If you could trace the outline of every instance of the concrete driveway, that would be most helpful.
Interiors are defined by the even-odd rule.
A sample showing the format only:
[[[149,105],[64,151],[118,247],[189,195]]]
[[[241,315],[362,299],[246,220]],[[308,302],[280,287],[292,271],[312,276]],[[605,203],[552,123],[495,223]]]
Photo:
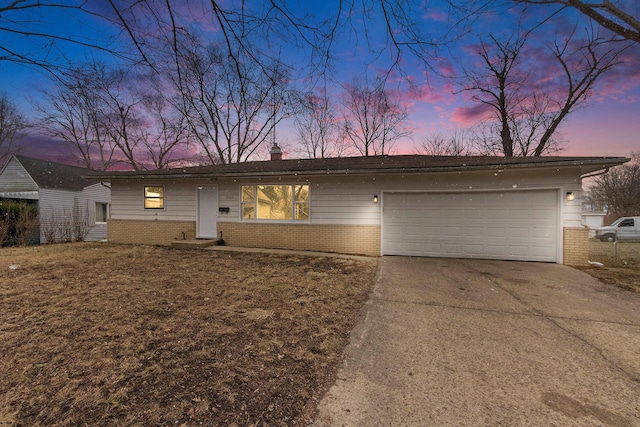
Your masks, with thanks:
[[[553,264],[476,260],[382,257],[378,282],[363,311],[361,321],[354,331],[336,382],[321,402],[315,426],[640,426],[640,295],[606,286],[586,274],[571,268]]]

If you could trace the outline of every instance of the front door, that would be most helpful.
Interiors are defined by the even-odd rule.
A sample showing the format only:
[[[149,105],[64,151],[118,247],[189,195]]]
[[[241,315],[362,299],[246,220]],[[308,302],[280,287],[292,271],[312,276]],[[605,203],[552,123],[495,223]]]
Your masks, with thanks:
[[[217,238],[216,220],[218,205],[218,201],[217,186],[197,186],[197,238]]]

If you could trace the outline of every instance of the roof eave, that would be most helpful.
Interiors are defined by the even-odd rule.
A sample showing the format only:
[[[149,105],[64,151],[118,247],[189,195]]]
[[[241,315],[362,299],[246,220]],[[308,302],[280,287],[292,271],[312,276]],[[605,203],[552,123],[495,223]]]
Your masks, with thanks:
[[[171,179],[176,177],[193,179],[218,177],[241,178],[264,176],[302,175],[309,176],[346,175],[394,174],[413,173],[431,173],[454,172],[507,169],[553,169],[559,167],[580,167],[583,174],[620,165],[631,160],[627,158],[617,157],[610,158],[563,160],[555,162],[509,163],[502,163],[486,165],[472,165],[425,167],[379,168],[351,169],[288,170],[274,171],[223,172],[181,173],[169,170],[165,173],[127,173],[129,172],[87,176],[87,177],[101,180],[124,179]]]

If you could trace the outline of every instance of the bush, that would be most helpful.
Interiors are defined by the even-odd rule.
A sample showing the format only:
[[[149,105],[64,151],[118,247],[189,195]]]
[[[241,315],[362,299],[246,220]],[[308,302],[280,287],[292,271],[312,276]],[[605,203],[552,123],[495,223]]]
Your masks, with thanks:
[[[24,246],[31,244],[39,243],[39,226],[37,205],[26,201],[2,200],[0,203],[0,246]]]
[[[0,246],[23,246],[40,243],[40,225],[37,204],[25,201],[7,200],[0,200]],[[90,228],[87,219],[87,213],[69,209],[59,212],[52,209],[49,218],[42,223],[42,236],[47,243],[82,241],[86,238]]]
[[[68,209],[63,210],[63,212],[55,211],[52,209],[48,218],[43,224],[42,229],[42,233],[46,243],[75,242],[84,241],[89,231],[89,226],[86,213],[81,213],[74,210]]]

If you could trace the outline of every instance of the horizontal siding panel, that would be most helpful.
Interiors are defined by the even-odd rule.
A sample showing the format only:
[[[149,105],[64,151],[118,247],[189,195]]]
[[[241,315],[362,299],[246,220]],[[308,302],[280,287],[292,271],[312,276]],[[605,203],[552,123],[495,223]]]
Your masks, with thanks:
[[[106,187],[96,184],[96,185],[88,187],[79,192],[64,190],[41,189],[39,205],[41,222],[45,228],[47,222],[54,221],[60,221],[64,218],[72,218],[77,221],[80,220],[91,222],[90,218],[93,205],[97,202],[104,203],[110,203],[110,189]],[[89,241],[102,240],[106,239],[107,233],[106,224],[96,224],[91,226],[85,240]],[[43,231],[41,227],[41,241],[45,242]]]
[[[364,221],[371,220],[375,221],[380,219],[380,213],[375,211],[371,212],[359,211],[344,211],[340,212],[322,211],[317,214],[322,219],[335,219],[356,220],[361,219]]]
[[[515,190],[556,189],[580,193],[579,176],[576,171],[528,171],[510,170],[506,171],[492,170],[493,171],[395,175],[336,176],[282,177],[235,179],[220,179],[218,183],[218,207],[229,208],[229,213],[217,217],[220,222],[240,221],[240,185],[274,183],[291,184],[307,182],[310,186],[310,221],[315,224],[380,225],[381,209],[384,204],[384,195],[394,191],[413,192],[471,192],[500,189],[506,192]],[[186,180],[172,179],[165,182],[124,181],[114,184],[112,219],[196,220],[196,180]],[[166,190],[166,208],[162,211],[144,211],[142,190],[144,185],[164,185]],[[564,225],[580,221],[579,199],[575,208],[567,209],[567,202],[563,199],[562,219]],[[379,204],[373,203],[373,195],[379,195]]]
[[[90,228],[89,232],[85,240],[88,241],[97,241],[106,240],[107,236],[107,224],[99,223],[101,224],[96,224]]]
[[[12,157],[0,175],[0,191],[5,192],[30,191],[34,191],[38,190],[38,187],[34,181],[21,164],[13,157]]]
[[[95,219],[94,215],[95,213],[95,208],[89,205],[95,205],[95,203],[106,203],[110,205],[111,199],[111,191],[109,187],[100,184],[96,184],[82,189],[81,197],[88,206],[90,213],[90,217],[89,221],[91,226],[85,240],[88,241],[97,241],[106,240],[107,236],[107,223],[94,223]]]
[[[74,201],[77,207],[79,207],[80,198],[80,194],[77,192],[58,190],[40,189],[40,195],[39,208],[41,213],[46,214],[53,210],[53,211],[61,213],[66,213],[64,212],[73,213]]]
[[[343,200],[337,199],[332,199],[318,200],[314,198],[311,199],[311,203],[317,207],[325,207],[333,210],[337,209],[360,210],[379,210],[380,203],[374,203],[372,195],[366,199],[355,199],[355,198]]]
[[[111,192],[110,188],[100,184],[96,184],[85,188],[81,191],[83,197],[89,200],[93,200],[97,202],[105,203],[109,203],[111,200]]]
[[[86,220],[88,213],[88,207],[86,201],[81,198],[79,192],[60,190],[40,189],[39,212],[41,226],[40,233],[40,241],[47,244],[47,239],[45,238],[46,230],[49,230],[57,224],[63,223],[66,221],[77,221]]]
[[[153,219],[177,221],[194,221],[196,217],[196,203],[197,185],[194,181],[176,182],[142,182],[138,183],[125,181],[113,181],[112,186],[112,200],[111,219],[127,219],[146,220]],[[144,209],[144,186],[161,185],[165,187],[165,208],[162,210]]]
[[[323,217],[322,219],[312,220],[312,224],[323,225],[357,225],[376,226],[380,226],[380,217],[366,219],[361,218],[348,220],[343,217],[336,218],[332,219],[332,218]]]

